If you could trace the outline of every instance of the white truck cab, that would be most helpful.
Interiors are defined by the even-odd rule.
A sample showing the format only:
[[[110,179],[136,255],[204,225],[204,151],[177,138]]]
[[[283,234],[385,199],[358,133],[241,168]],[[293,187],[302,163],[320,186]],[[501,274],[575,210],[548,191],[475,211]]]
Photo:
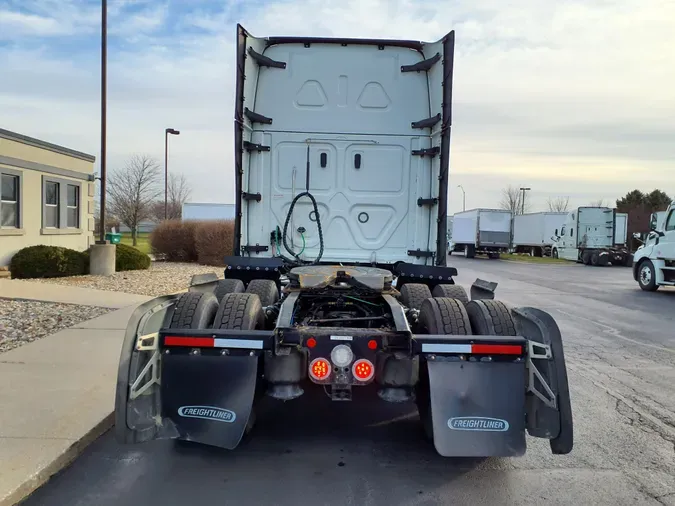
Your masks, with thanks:
[[[671,204],[665,213],[665,219],[659,223],[653,219],[650,225],[651,231],[644,242],[634,254],[633,263],[633,277],[644,291],[655,291],[660,286],[675,286],[675,205]]]

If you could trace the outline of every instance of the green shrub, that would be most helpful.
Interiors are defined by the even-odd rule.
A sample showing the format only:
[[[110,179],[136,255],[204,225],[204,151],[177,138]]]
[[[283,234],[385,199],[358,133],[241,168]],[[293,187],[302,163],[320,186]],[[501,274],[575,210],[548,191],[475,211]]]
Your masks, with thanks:
[[[178,220],[167,220],[160,223],[153,231],[150,236],[149,240],[151,247],[152,253],[162,260],[178,262],[196,262],[198,258],[195,240],[195,233],[198,226],[198,222],[191,221],[185,222]]]
[[[67,276],[84,275],[88,269],[87,257],[81,252],[63,247],[40,245],[23,248],[12,257],[10,264],[11,276],[15,279],[63,277]]]
[[[151,261],[149,256],[141,252],[134,247],[123,244],[116,244],[116,271],[144,270],[149,268],[151,264]]]
[[[225,220],[221,221],[208,221],[200,222],[196,231],[196,248],[198,255],[198,262],[201,264],[215,266],[224,266],[224,256],[230,256],[233,254],[234,234],[234,224],[233,220]]]

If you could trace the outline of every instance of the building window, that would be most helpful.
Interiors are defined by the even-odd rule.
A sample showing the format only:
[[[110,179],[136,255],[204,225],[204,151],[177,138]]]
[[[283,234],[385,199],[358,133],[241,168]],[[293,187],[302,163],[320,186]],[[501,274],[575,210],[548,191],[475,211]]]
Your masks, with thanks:
[[[79,186],[69,184],[67,187],[67,228],[79,228],[79,214],[80,203]]]
[[[81,224],[80,222],[81,200],[81,185],[70,180],[55,179],[51,177],[43,176],[43,229],[79,229]]]
[[[0,227],[5,228],[20,228],[20,211],[19,207],[20,191],[20,179],[17,175],[2,173],[0,176]]]
[[[45,187],[45,228],[59,228],[59,184],[55,182],[46,182]]]

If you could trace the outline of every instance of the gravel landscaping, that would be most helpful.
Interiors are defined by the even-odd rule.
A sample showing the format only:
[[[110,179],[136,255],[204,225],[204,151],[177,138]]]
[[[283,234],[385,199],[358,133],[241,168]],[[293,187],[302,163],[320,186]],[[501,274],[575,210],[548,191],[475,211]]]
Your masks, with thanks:
[[[69,277],[31,280],[38,282],[59,284],[150,296],[157,296],[176,292],[187,288],[193,274],[216,273],[219,277],[223,277],[223,267],[206,266],[188,263],[153,262],[148,270],[118,272],[109,277],[95,276],[90,275]]]
[[[77,305],[32,301],[0,299],[0,354],[82,322],[109,313],[111,309]]]

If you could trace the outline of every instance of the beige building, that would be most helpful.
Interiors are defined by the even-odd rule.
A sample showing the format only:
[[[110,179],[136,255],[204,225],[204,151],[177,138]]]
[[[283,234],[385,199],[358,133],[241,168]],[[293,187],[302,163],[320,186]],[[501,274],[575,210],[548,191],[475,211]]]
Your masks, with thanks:
[[[40,244],[66,247],[83,251],[94,243],[94,156],[5,130],[0,128],[0,176],[1,184],[0,207],[0,267],[8,266],[13,254],[27,246]]]

